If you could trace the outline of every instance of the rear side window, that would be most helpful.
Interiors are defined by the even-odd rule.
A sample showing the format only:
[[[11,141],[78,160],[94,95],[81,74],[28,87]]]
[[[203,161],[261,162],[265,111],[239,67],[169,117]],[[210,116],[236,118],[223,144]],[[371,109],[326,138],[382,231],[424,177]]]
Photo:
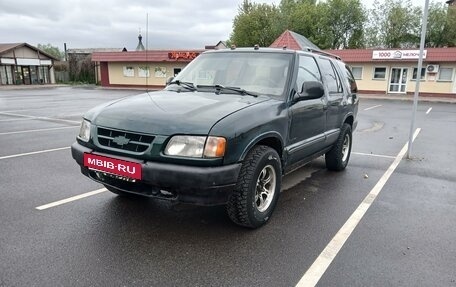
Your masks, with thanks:
[[[354,77],[349,67],[350,66],[344,65],[346,67],[342,70],[345,70],[346,75],[351,93],[357,93],[358,91],[357,85]]]
[[[321,71],[327,85],[329,93],[341,93],[343,92],[342,85],[340,78],[335,68],[329,59],[321,58],[320,59],[320,63]]]

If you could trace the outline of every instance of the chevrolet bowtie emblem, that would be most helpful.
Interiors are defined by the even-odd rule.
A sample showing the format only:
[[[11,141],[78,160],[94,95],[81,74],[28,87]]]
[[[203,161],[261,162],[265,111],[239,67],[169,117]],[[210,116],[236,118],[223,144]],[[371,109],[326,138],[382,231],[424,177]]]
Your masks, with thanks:
[[[117,144],[117,145],[121,145],[122,146],[128,144],[130,141],[131,140],[123,136],[118,136],[114,138],[113,137],[113,142]]]

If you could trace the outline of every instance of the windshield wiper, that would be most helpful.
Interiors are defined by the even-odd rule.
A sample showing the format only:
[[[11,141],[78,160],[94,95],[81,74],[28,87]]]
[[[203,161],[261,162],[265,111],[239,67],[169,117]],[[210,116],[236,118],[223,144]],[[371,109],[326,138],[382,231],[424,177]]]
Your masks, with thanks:
[[[188,82],[177,80],[174,81],[171,81],[168,85],[176,84],[177,85],[192,91],[196,91],[197,89],[192,82]]]
[[[216,89],[216,91],[220,92],[222,90],[227,90],[236,92],[242,95],[249,95],[254,97],[258,97],[258,94],[248,91],[239,87],[224,86],[222,85],[216,84],[218,85],[199,85],[196,87],[212,87]]]

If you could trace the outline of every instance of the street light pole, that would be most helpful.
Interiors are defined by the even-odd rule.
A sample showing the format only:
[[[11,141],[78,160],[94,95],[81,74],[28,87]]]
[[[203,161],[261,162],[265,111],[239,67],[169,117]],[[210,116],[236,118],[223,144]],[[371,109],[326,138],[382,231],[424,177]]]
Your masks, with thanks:
[[[417,73],[416,85],[415,89],[413,105],[412,119],[411,124],[408,145],[407,158],[411,160],[412,147],[416,116],[416,112],[418,103],[418,97],[420,88],[421,72],[423,64],[424,49],[425,43],[425,39],[427,27],[428,12],[429,4],[429,0],[425,0],[425,5],[423,13],[422,23],[422,27],[420,43],[420,49]]]

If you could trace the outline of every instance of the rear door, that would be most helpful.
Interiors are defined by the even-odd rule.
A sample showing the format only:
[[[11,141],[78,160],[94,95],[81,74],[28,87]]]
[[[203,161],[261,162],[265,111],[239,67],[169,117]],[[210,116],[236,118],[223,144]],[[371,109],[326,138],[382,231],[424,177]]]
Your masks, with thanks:
[[[344,97],[344,86],[341,80],[341,76],[339,75],[339,71],[333,63],[332,60],[326,57],[319,57],[319,62],[322,72],[323,79],[327,88],[328,92],[328,109],[326,115],[326,128],[325,133],[327,138],[326,140],[327,144],[332,144],[337,138],[339,134],[342,121],[345,114],[344,111],[347,105],[346,97]]]

